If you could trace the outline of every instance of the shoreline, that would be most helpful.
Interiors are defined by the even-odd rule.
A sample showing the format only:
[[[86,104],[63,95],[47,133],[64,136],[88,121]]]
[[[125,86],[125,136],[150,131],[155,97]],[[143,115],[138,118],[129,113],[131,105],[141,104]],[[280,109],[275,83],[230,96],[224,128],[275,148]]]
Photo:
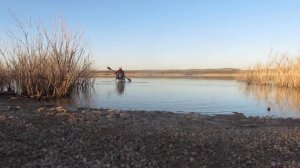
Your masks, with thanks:
[[[156,111],[151,112],[145,111],[129,111],[106,109],[84,108],[67,109],[54,103],[39,101],[13,95],[0,95],[0,165],[10,167],[35,167],[40,166],[65,167],[250,167],[300,167],[300,159],[298,155],[300,151],[300,119],[294,119],[246,117],[241,113],[234,113],[230,115],[216,115],[212,116],[189,113],[185,114]]]
[[[202,69],[182,70],[126,70],[126,76],[137,78],[196,78],[215,79],[235,79],[236,74],[241,70],[228,68],[229,69],[223,68],[225,69]],[[104,70],[98,70],[93,72],[93,77],[114,77],[114,75],[112,71]]]

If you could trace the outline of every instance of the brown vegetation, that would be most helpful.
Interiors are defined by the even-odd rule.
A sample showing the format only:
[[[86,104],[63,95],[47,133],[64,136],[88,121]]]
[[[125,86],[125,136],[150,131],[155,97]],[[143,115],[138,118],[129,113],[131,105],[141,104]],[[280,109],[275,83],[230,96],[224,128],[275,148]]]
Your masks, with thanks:
[[[272,85],[293,88],[300,88],[300,57],[294,58],[289,57],[287,54],[283,54],[279,56],[271,57],[265,64],[259,63],[254,66],[254,67],[247,71],[243,71],[238,75],[237,76],[237,80],[246,82],[250,84]]]
[[[11,89],[11,82],[9,72],[7,69],[6,65],[2,62],[0,60],[0,91],[8,90],[9,92]]]
[[[33,25],[31,22],[23,23],[16,19],[19,33],[9,33],[10,41],[10,46],[6,49],[0,49],[2,55],[7,65],[1,64],[1,72],[4,71],[9,74],[8,79],[11,80],[7,83],[10,85],[14,84],[16,92],[36,98],[47,97],[60,97],[69,95],[75,88],[83,87],[88,87],[91,83],[91,62],[82,42],[83,37],[82,33],[73,33],[62,20],[57,24],[55,24],[51,30],[48,29],[41,23]],[[3,86],[8,82],[4,80],[7,76],[0,76],[1,81],[0,85]]]

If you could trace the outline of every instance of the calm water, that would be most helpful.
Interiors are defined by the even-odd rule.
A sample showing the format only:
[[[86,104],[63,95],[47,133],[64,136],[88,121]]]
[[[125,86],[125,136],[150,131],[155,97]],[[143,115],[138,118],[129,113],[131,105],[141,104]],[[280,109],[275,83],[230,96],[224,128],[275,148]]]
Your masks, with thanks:
[[[73,102],[77,106],[82,106],[98,108],[106,108],[130,110],[165,111],[180,112],[198,112],[204,114],[228,114],[234,112],[241,112],[248,116],[263,116],[286,117],[295,117],[300,118],[300,92],[296,90],[292,90],[280,88],[250,86],[246,86],[233,80],[216,80],[194,79],[151,79],[136,78],[130,83],[120,84],[116,84],[114,80],[109,78],[97,78],[96,83],[93,89],[86,93],[82,93],[78,95],[74,95]],[[267,111],[267,107],[271,107],[271,111]]]

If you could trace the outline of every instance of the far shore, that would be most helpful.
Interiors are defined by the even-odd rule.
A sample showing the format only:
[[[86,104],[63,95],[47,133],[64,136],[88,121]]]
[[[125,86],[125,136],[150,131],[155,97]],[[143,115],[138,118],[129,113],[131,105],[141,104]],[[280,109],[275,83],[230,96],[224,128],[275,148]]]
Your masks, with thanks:
[[[178,70],[125,70],[126,74],[126,76],[130,77],[139,78],[149,78],[153,77],[158,78],[197,78],[218,79],[234,79],[236,74],[241,70],[237,69],[227,68],[224,68],[220,69],[198,69]],[[96,70],[98,71],[94,71],[94,77],[114,77],[114,73],[112,71],[106,70]]]
[[[118,167],[187,167],[192,168],[207,167],[300,167],[300,119],[286,118],[288,119],[274,118],[245,117],[242,113],[235,112],[230,115],[215,115],[211,116],[192,113],[177,114],[172,112],[150,111],[133,111],[106,109],[99,109],[80,107],[69,108],[45,101],[39,101],[14,95],[0,94],[0,166],[5,167],[103,167],[107,168]]]

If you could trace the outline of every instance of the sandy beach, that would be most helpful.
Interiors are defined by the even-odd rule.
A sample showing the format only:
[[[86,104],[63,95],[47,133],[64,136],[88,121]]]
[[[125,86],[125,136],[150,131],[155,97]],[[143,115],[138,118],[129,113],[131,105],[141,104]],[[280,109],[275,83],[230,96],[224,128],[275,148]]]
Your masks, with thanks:
[[[124,111],[108,109],[74,108],[67,108],[48,102],[42,102],[14,95],[0,94],[0,167],[126,167],[181,167],[300,167],[300,119],[277,119],[252,117],[246,118],[242,113],[234,113],[230,115],[220,115],[210,116],[191,113],[179,114],[169,112],[149,111]]]

